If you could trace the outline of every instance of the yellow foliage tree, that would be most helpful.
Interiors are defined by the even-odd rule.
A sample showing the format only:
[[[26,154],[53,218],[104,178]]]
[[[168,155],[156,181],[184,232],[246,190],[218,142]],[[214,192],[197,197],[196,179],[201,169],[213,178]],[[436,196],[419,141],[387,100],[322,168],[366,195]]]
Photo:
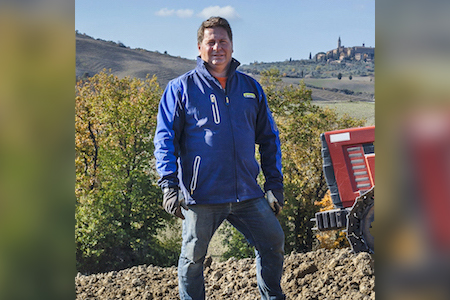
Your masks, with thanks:
[[[333,110],[316,106],[312,100],[312,91],[306,88],[305,82],[300,81],[299,85],[283,85],[279,70],[273,69],[262,73],[261,82],[266,94],[268,102],[279,130],[282,152],[285,198],[285,204],[280,218],[280,222],[285,232],[286,240],[285,248],[287,252],[293,251],[302,252],[312,250],[313,244],[316,238],[314,232],[310,229],[314,226],[310,220],[320,208],[314,203],[324,198],[328,188],[323,175],[320,137],[321,133],[332,130],[361,126],[364,121],[353,119],[347,116],[341,117]]]
[[[319,248],[333,249],[337,249],[346,247],[350,246],[347,239],[344,231],[342,229],[338,230],[333,230],[316,233],[316,237],[319,242]],[[324,197],[319,201],[315,202],[315,205],[319,206],[321,211],[325,211],[330,210],[335,208],[332,202],[329,189]]]

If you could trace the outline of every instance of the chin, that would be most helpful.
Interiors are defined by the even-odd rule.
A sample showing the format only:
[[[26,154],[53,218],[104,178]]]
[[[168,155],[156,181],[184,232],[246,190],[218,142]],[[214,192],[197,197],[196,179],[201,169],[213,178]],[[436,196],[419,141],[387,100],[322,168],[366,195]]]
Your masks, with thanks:
[[[225,64],[225,61],[221,60],[213,60],[212,63],[213,65],[217,65],[217,66]]]

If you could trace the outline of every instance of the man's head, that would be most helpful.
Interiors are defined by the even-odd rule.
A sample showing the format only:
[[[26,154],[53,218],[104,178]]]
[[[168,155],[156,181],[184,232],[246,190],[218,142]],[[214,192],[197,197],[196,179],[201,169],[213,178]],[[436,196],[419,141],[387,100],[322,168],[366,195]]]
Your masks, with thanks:
[[[198,43],[199,55],[207,64],[212,75],[220,77],[225,77],[232,58],[233,48],[231,27],[226,19],[219,17],[212,17],[202,23],[197,33]]]
[[[204,21],[199,28],[197,34],[198,44],[199,44],[203,41],[204,37],[204,33],[205,29],[209,28],[220,27],[224,29],[227,33],[230,40],[231,42],[232,40],[232,31],[230,26],[227,20],[223,18],[219,17],[210,17],[210,18]]]

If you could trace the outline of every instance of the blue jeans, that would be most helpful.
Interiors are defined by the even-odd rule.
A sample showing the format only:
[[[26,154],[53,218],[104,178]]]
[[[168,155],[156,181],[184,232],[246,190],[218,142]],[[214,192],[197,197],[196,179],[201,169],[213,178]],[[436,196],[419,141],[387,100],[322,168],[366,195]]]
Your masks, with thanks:
[[[256,258],[257,283],[262,299],[267,300],[285,299],[280,284],[283,269],[284,251],[284,234],[279,222],[270,207],[265,197],[241,202],[211,205],[195,205],[189,206],[189,210],[183,210],[184,217],[182,235],[183,242],[178,267],[179,291],[181,300],[205,300],[205,290],[203,272],[203,264],[209,243],[214,233],[223,221],[227,220],[244,235],[250,244],[255,246]]]

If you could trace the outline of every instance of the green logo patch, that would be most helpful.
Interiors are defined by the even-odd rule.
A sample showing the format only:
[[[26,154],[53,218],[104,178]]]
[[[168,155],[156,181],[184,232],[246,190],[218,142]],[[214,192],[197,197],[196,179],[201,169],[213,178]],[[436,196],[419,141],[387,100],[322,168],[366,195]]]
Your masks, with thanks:
[[[243,96],[246,98],[250,98],[255,99],[256,97],[257,96],[253,93],[247,92],[248,93],[244,93]]]

